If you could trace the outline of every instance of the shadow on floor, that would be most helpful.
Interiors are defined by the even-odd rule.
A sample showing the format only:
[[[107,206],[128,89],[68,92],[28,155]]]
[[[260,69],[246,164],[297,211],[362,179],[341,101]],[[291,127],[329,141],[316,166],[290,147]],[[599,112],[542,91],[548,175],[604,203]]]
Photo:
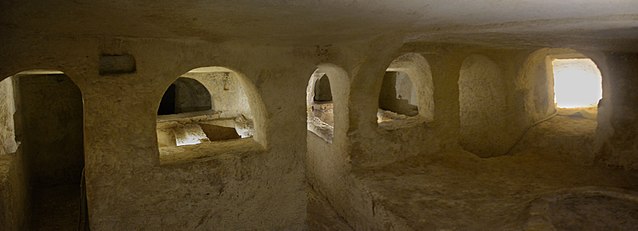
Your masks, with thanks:
[[[31,230],[76,230],[80,227],[81,195],[81,188],[79,184],[68,184],[66,185],[46,186],[34,187],[32,198],[32,207]]]

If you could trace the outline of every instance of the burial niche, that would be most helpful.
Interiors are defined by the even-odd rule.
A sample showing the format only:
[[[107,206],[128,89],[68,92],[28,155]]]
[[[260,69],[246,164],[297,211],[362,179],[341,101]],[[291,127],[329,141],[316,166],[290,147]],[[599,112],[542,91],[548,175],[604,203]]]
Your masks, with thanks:
[[[383,78],[381,89],[378,102],[379,108],[377,115],[377,121],[380,127],[388,129],[394,129],[414,126],[421,123],[432,121],[434,116],[433,87],[432,77],[429,65],[426,59],[418,53],[408,53],[397,58],[389,65]]]
[[[156,129],[159,149],[160,149],[160,159],[182,159],[187,157],[176,157],[180,155],[187,156],[189,147],[200,145],[206,145],[202,148],[212,150],[224,147],[230,150],[243,147],[241,145],[263,143],[263,134],[256,135],[253,106],[260,100],[240,74],[227,68],[219,67],[206,67],[194,69],[184,74],[168,87],[159,103]]]

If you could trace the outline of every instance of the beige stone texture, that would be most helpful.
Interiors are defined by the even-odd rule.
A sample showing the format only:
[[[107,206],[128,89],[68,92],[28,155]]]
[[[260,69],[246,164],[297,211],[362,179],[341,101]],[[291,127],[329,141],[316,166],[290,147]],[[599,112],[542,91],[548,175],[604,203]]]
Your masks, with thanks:
[[[0,230],[76,229],[105,230],[584,230],[590,229],[631,230],[635,224],[638,186],[638,31],[638,3],[632,0],[496,1],[429,0],[369,1],[253,1],[237,0],[199,1],[62,1],[8,0],[0,2],[0,161]],[[602,72],[603,97],[596,109],[557,110],[554,102],[552,58],[590,58]],[[156,115],[164,92],[180,77],[198,81],[210,92],[211,110],[167,116]],[[417,116],[408,116],[380,109],[379,100],[385,72],[405,72],[415,88]],[[313,102],[315,80],[324,74],[329,78],[332,101],[323,105]],[[201,137],[201,144],[177,146],[177,142],[194,136]],[[202,109],[202,104],[183,101],[179,104],[185,108]],[[219,141],[208,133],[219,130]],[[43,182],[56,183],[49,188],[41,187]]]

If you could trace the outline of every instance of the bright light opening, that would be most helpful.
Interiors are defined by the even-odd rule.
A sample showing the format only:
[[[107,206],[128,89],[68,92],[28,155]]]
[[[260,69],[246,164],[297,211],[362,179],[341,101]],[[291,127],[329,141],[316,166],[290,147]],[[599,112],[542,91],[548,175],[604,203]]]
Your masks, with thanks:
[[[590,59],[556,59],[552,61],[554,76],[554,82],[555,102],[559,108],[570,108],[595,107],[602,97],[601,74],[595,63]]]

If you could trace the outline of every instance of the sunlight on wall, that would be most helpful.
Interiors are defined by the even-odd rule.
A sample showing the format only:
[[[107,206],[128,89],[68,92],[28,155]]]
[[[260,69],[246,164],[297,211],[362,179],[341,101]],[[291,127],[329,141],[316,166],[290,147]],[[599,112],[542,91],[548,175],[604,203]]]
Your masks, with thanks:
[[[554,81],[555,101],[560,108],[594,107],[602,97],[601,74],[595,63],[589,59],[556,59],[552,62],[554,74]]]
[[[199,125],[193,124],[188,124],[184,126],[174,129],[175,134],[176,138],[176,146],[180,146],[200,144],[201,142],[210,141]]]

